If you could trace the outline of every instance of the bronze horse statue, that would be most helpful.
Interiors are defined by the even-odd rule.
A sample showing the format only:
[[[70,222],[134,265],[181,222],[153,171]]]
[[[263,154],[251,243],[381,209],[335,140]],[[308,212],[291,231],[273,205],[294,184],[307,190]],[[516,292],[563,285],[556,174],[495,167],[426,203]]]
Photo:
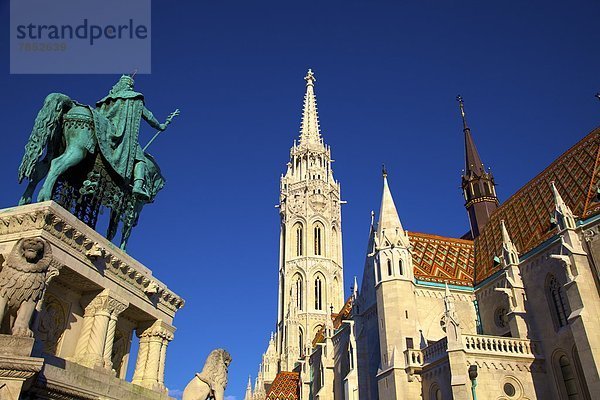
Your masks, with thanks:
[[[132,228],[136,224],[143,205],[152,202],[165,183],[159,167],[153,158],[142,150],[138,143],[139,121],[142,117],[161,132],[178,112],[172,113],[164,124],[160,124],[143,105],[143,95],[133,91],[133,79],[124,75],[106,97],[98,103],[96,108],[82,104],[61,93],[53,93],[47,96],[43,106],[36,118],[19,171],[19,183],[26,178],[30,181],[18,204],[27,204],[31,202],[36,188],[40,181],[46,178],[36,198],[39,202],[54,199],[68,208],[82,210],[81,202],[94,202],[95,219],[101,206],[110,208],[111,213],[107,237],[111,241],[116,233],[119,222],[123,221],[121,248],[124,250]],[[57,186],[68,187],[71,191],[57,194]]]

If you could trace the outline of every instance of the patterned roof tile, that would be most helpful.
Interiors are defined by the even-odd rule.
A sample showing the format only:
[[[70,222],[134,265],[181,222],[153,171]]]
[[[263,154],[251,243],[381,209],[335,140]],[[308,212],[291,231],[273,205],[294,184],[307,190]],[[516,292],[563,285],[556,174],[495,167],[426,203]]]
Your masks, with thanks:
[[[300,378],[298,372],[284,372],[282,371],[277,374],[267,394],[266,399],[269,400],[300,400]]]
[[[521,255],[538,246],[556,234],[556,229],[550,221],[554,211],[554,201],[549,182],[554,181],[565,202],[578,217],[586,219],[600,212],[600,202],[598,196],[598,191],[600,180],[600,128],[597,128],[568,150],[506,201],[494,212],[475,243],[476,258],[475,265],[475,282],[479,283],[499,270],[499,266],[494,263],[493,257],[500,254],[502,243],[500,227],[500,221],[504,220],[510,236]]]
[[[473,286],[474,262],[474,252],[473,241],[461,239],[444,237],[430,234],[408,232],[409,238],[412,247],[412,257],[415,277],[420,280],[453,284],[464,286]]]

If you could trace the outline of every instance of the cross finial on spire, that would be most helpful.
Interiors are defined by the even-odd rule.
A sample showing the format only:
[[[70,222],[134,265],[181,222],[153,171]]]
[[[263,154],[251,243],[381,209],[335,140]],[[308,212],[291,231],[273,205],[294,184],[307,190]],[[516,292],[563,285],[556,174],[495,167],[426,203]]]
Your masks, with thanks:
[[[314,82],[316,82],[316,78],[312,70],[312,69],[309,68],[306,76],[304,79],[306,80],[307,84],[307,86],[314,86]]]
[[[383,178],[387,178],[387,170],[384,163],[383,165],[382,163],[382,174]]]
[[[462,96],[461,95],[457,95],[456,100],[458,101],[461,114],[463,123],[463,128],[465,129],[469,129],[466,120],[466,116],[464,108],[464,100]]]

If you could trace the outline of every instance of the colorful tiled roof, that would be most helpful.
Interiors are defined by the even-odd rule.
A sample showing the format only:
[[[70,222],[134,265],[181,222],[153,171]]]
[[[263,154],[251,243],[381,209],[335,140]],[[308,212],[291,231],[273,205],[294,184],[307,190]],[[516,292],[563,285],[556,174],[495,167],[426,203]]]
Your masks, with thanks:
[[[473,241],[461,239],[444,237],[435,235],[420,233],[408,232],[409,238],[412,248],[412,257],[415,277],[420,280],[467,286],[473,286],[474,264],[474,248]]]
[[[352,294],[346,301],[339,313],[334,313],[330,316],[332,320],[334,329],[338,329],[341,325],[343,320],[350,319],[354,299]],[[322,327],[316,334],[312,342],[312,346],[315,347],[317,343],[321,343],[324,339],[324,331],[325,327]]]
[[[266,399],[269,400],[298,400],[300,397],[299,388],[300,390],[300,378],[298,372],[279,372],[276,376],[267,394]]]
[[[558,190],[566,203],[576,215],[582,219],[586,219],[600,212],[600,204],[597,191],[600,180],[599,158],[600,154],[600,128],[597,128],[563,154],[505,202],[494,212],[480,235],[475,241],[476,262],[475,267],[475,282],[479,283],[499,270],[499,266],[494,264],[493,257],[500,254],[502,245],[500,221],[504,220],[511,237],[521,255],[535,248],[554,235],[556,231],[550,220],[554,210],[554,203],[550,183],[554,180]]]

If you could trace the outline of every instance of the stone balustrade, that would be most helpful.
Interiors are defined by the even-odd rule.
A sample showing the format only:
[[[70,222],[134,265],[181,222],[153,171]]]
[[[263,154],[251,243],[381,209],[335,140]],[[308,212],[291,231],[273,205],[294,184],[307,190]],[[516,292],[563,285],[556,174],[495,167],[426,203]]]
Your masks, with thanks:
[[[407,367],[413,370],[420,370],[424,363],[423,362],[424,357],[422,351],[419,349],[408,349],[404,351],[406,362]]]
[[[477,335],[463,334],[462,337],[465,350],[467,353],[486,354],[490,354],[506,356],[514,356],[534,358],[542,356],[540,347],[537,342],[526,339],[507,337],[502,337],[482,335]]]
[[[445,337],[428,346],[422,350],[423,356],[423,362],[427,364],[431,363],[437,360],[446,356],[447,346],[447,338]]]

